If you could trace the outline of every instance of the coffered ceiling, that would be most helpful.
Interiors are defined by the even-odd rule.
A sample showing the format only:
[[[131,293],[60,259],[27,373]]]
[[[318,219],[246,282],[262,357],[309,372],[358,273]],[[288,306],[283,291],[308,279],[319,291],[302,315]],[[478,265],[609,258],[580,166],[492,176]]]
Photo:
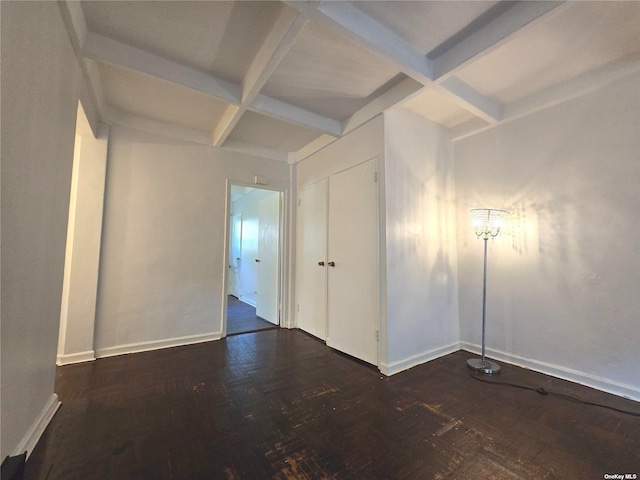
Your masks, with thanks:
[[[101,118],[108,123],[125,125],[213,146],[244,151],[293,163],[359,126],[397,103],[449,128],[456,139],[582,94],[640,69],[640,1],[573,2],[513,1],[98,1],[60,1],[60,7],[73,44],[80,58]]]

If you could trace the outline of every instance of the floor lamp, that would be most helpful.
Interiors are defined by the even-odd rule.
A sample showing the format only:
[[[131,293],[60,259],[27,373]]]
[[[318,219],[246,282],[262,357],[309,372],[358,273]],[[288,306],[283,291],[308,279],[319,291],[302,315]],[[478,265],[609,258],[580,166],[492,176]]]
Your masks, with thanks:
[[[494,209],[473,209],[471,212],[471,223],[477,237],[484,239],[484,260],[483,283],[482,336],[482,354],[480,359],[476,358],[467,360],[468,367],[478,372],[489,374],[495,374],[500,372],[500,367],[497,363],[487,360],[485,356],[486,334],[486,296],[487,274],[487,246],[489,238],[494,238],[499,235],[508,215],[507,211]]]

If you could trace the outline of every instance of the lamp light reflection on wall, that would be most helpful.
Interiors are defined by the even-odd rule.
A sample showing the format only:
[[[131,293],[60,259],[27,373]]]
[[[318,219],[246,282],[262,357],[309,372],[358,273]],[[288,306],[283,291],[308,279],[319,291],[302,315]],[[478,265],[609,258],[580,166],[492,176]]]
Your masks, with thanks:
[[[493,238],[499,235],[505,226],[509,213],[503,210],[493,209],[473,209],[471,212],[471,226],[475,230],[476,237],[484,239],[484,259],[483,282],[483,299],[482,322],[482,351],[481,358],[468,359],[467,363],[468,367],[478,372],[492,374],[500,372],[500,367],[497,363],[487,360],[485,356],[486,342],[486,297],[487,275],[487,246],[489,238]]]

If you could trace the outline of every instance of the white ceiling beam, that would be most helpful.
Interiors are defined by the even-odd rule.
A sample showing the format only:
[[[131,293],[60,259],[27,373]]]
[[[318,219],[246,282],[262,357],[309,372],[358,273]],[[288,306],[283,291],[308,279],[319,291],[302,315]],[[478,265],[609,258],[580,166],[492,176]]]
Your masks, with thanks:
[[[197,70],[177,63],[140,49],[128,45],[101,35],[89,32],[86,38],[83,52],[85,56],[140,72],[202,92],[234,104],[240,104],[240,88],[231,83]]]
[[[72,44],[79,59],[83,58],[81,54],[88,31],[86,20],[79,1],[59,0],[58,5]]]
[[[232,139],[230,139],[224,144],[223,149],[256,156],[261,158],[265,158],[282,162],[289,162],[289,156],[288,152],[272,149],[251,144]]]
[[[494,124],[500,121],[503,116],[503,108],[502,104],[486,96],[481,94],[464,82],[456,77],[452,77],[437,85],[436,90],[452,99],[458,104],[485,121]]]
[[[90,90],[94,100],[97,106],[98,112],[102,117],[106,111],[107,105],[100,75],[97,64],[94,60],[85,58],[81,62],[83,73],[87,81],[87,85]]]
[[[272,117],[280,119],[287,122],[293,123],[327,134],[338,137],[342,137],[342,126],[341,122],[309,111],[265,95],[259,94],[248,109]]]
[[[226,108],[224,112],[213,131],[213,145],[218,147],[222,145],[238,122],[246,109],[230,103]]]
[[[399,102],[406,99],[416,92],[424,88],[422,84],[411,78],[407,78],[381,95],[377,97],[352,115],[343,122],[343,136],[357,128]]]
[[[324,134],[326,135],[322,135],[305,146],[296,152],[290,152],[288,162],[291,164],[298,163],[298,162],[315,153],[333,142],[338,138],[333,136]]]
[[[286,1],[286,3],[301,12],[305,13],[312,19],[386,62],[424,85],[429,84],[433,78],[430,60],[424,54],[391,31],[347,1],[341,2],[322,2],[316,7],[306,2]]]
[[[445,76],[450,77],[457,71],[472,61],[476,61],[486,55],[524,31],[525,27],[529,27],[565,2],[559,1],[520,1],[512,3],[506,10],[502,4],[497,4],[495,8],[499,9],[501,13],[488,20],[480,27],[454,42],[450,47],[432,59],[433,65],[433,78],[437,80]]]
[[[246,110],[259,93],[273,72],[289,50],[308,21],[308,17],[303,14],[298,14],[295,10],[284,8],[272,28],[252,62],[246,74],[243,82],[241,102],[240,107],[229,107],[215,129],[214,134],[214,146],[221,146],[226,140],[235,127]]]
[[[624,58],[617,62],[612,63],[560,83],[556,84],[511,103],[505,107],[504,120],[513,120],[556,105],[592,92],[626,76],[640,71],[640,54],[636,54]]]
[[[452,141],[458,141],[486,130],[492,128],[493,126],[479,118],[475,118],[473,119],[449,129]]]
[[[105,106],[103,92],[99,80],[99,76],[94,75],[96,72],[92,65],[84,59],[82,49],[88,33],[88,29],[82,8],[79,1],[59,0],[58,6],[73,49],[85,81],[87,96],[82,95],[83,105],[95,136],[99,135],[97,121],[99,117],[103,117]]]
[[[243,81],[242,103],[249,103],[256,97],[291,47],[309,20],[305,14],[298,14],[292,9],[284,8],[251,64]]]
[[[500,125],[552,107],[590,93],[611,83],[640,71],[640,54],[635,54],[568,80],[551,86],[506,105],[503,110],[504,114]],[[496,126],[479,119],[475,119],[451,129],[452,140],[457,141],[472,136],[492,128]]]
[[[131,114],[124,112],[117,108],[112,106],[108,106],[104,116],[104,121],[111,125],[116,125],[177,139],[207,146],[212,146],[211,137],[208,132],[201,131],[186,127],[182,127],[175,124],[152,119],[145,117]]]

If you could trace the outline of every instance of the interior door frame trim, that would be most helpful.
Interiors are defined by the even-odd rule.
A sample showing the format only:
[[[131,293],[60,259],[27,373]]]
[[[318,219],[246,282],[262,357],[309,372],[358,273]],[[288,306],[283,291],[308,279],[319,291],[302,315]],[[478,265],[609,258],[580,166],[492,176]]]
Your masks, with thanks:
[[[284,236],[286,232],[285,224],[286,220],[287,190],[282,188],[266,185],[251,183],[244,181],[227,178],[225,185],[225,211],[224,230],[222,276],[221,323],[221,338],[227,337],[227,325],[229,258],[229,253],[231,229],[231,190],[232,186],[248,187],[262,190],[266,190],[280,193],[279,216],[279,227],[278,250],[279,254],[278,267],[278,279],[277,294],[279,327],[283,329],[285,325],[284,315],[286,275],[284,257],[285,252],[284,245]]]

